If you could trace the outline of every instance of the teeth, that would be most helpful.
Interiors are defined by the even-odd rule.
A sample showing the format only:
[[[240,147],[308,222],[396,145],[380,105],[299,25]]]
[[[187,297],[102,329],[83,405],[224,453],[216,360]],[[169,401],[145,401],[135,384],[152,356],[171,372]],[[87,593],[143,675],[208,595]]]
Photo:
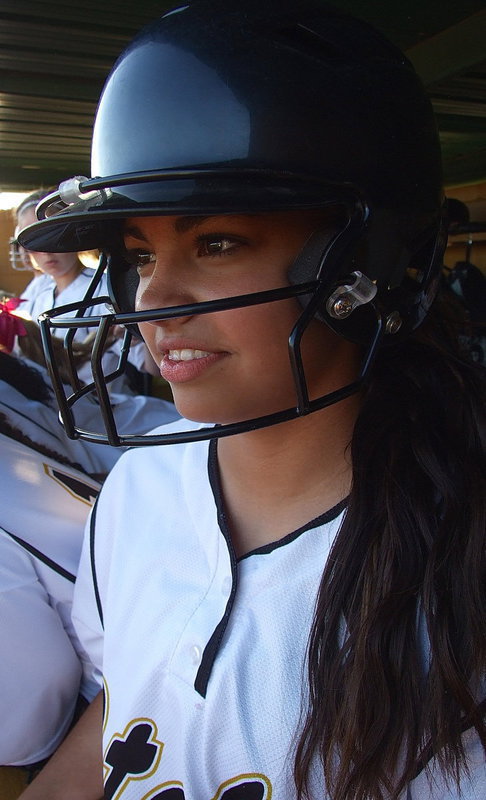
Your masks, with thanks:
[[[170,350],[168,353],[168,359],[175,361],[188,361],[203,358],[210,355],[210,353],[205,351],[200,350],[184,349],[179,350]]]

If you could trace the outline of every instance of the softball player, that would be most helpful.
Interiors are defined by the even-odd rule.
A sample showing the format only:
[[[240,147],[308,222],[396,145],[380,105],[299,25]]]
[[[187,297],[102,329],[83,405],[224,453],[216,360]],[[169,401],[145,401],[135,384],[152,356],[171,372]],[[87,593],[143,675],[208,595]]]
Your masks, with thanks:
[[[24,795],[26,800],[72,796],[86,800],[202,800],[328,798],[335,800],[478,800],[486,795],[484,696],[486,649],[484,577],[484,457],[479,432],[484,413],[482,374],[458,351],[436,298],[445,243],[445,224],[438,140],[431,109],[412,67],[402,54],[365,25],[315,1],[197,0],[173,9],[141,33],[115,64],[100,101],[93,137],[93,179],[74,177],[38,208],[39,223],[19,237],[30,248],[100,247],[105,253],[115,313],[100,322],[99,343],[113,325],[137,326],[185,418],[143,437],[118,434],[107,409],[107,441],[135,445],[117,463],[102,489],[85,540],[73,614],[76,629],[103,680],[103,689],[58,753]],[[64,408],[66,425],[73,425],[70,407]],[[96,375],[98,391],[103,396],[104,377]]]

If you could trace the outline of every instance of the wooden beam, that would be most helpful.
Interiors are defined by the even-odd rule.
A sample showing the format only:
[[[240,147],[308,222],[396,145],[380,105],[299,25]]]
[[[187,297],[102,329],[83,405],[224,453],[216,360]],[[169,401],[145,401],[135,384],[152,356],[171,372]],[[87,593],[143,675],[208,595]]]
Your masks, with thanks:
[[[450,77],[485,60],[486,56],[485,44],[486,40],[486,10],[482,10],[468,17],[457,24],[417,44],[406,51],[407,56],[414,66],[426,87]]]

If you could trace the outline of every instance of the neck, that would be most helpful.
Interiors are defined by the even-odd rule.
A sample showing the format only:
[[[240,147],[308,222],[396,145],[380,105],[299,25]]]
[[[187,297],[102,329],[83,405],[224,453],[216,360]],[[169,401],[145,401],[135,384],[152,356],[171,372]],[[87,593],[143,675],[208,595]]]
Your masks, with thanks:
[[[60,294],[63,290],[73,282],[83,270],[83,265],[79,260],[71,271],[61,276],[55,278],[56,287],[55,292],[56,296]]]
[[[220,468],[222,492],[234,546],[238,555],[278,540],[327,511],[349,494],[352,471],[348,449],[359,406],[359,396],[354,396],[313,414],[260,430],[222,439],[218,443],[218,460]]]

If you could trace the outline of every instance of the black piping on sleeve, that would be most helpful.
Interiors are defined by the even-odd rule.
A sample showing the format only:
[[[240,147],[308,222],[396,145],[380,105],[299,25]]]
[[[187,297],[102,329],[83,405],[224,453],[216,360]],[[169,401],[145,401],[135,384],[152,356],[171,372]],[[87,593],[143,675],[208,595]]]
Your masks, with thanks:
[[[96,602],[99,615],[102,627],[104,627],[103,612],[96,573],[95,554],[95,526],[98,498],[97,498],[92,509],[90,520],[90,559],[93,584]]]
[[[44,553],[43,553],[29,543],[2,527],[2,529],[5,533],[25,550],[63,577],[74,584],[75,581],[75,576]]]

